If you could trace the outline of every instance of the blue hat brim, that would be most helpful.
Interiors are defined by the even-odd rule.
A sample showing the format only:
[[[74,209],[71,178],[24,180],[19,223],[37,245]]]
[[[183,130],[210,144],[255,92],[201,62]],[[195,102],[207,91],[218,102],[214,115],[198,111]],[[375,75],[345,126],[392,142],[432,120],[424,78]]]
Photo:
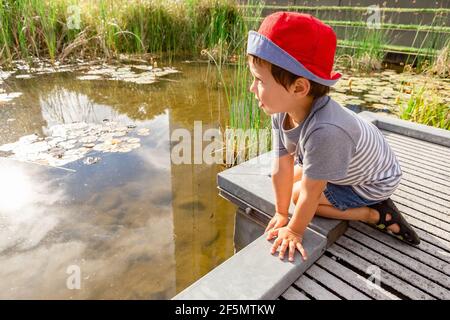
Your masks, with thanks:
[[[322,78],[317,76],[310,71],[300,62],[268,38],[255,31],[250,31],[248,35],[247,48],[247,54],[254,55],[286,70],[298,76],[300,76],[326,86],[332,86],[340,79],[331,80]]]

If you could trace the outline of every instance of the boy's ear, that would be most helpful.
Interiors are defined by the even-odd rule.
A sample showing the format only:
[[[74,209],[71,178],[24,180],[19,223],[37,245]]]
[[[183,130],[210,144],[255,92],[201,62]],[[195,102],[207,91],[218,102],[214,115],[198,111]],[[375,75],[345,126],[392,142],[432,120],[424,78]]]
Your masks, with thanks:
[[[311,86],[309,80],[305,78],[301,77],[300,77],[296,79],[293,85],[294,87],[294,93],[299,95],[304,96],[308,95]]]

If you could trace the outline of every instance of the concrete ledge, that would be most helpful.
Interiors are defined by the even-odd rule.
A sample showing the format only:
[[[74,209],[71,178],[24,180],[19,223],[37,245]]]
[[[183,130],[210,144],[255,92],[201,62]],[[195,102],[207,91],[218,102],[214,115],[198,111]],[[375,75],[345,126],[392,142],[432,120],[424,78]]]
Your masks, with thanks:
[[[438,144],[446,147],[450,147],[450,131],[429,126],[408,121],[394,118],[367,111],[357,114],[361,117],[375,124],[380,129],[389,131],[428,142]]]
[[[239,208],[236,213],[235,218],[234,237],[234,246],[236,251],[239,251],[257,239],[263,234],[266,227],[268,221],[263,223],[254,218],[250,215],[245,213],[245,211]]]
[[[276,299],[305,271],[321,256],[326,249],[327,238],[312,230],[307,229],[304,236],[303,244],[308,254],[308,259],[304,261],[297,250],[294,262],[289,262],[287,258],[281,260],[276,256],[270,255],[270,251],[273,241],[267,241],[264,235],[260,237],[196,282],[173,298],[175,300],[198,300],[202,299],[215,300],[243,300]]]

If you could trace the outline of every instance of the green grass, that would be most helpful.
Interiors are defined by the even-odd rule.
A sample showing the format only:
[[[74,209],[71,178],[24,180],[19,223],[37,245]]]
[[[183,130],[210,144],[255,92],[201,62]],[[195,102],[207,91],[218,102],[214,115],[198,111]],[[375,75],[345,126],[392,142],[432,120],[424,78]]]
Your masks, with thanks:
[[[450,77],[450,39],[449,39],[444,47],[434,56],[430,66],[426,71],[429,74],[433,75],[437,75],[438,77],[445,78]]]
[[[176,55],[184,54],[193,55],[199,54],[202,49],[221,46],[224,51],[234,50],[232,38],[236,23],[240,18],[237,2],[230,0],[198,0],[176,1],[148,0],[132,0],[128,1],[108,0],[0,0],[0,62],[4,64],[16,59],[29,59],[33,57],[49,58],[54,61],[75,57],[79,58],[82,53],[87,58],[104,57],[109,58],[121,53],[151,53],[170,59]],[[70,5],[79,5],[81,22],[80,30],[69,29],[67,23],[72,15],[68,10]]]
[[[361,6],[362,7],[338,6],[306,6],[290,5],[286,6],[278,5],[266,5],[265,8],[270,9],[277,10],[300,11],[339,11],[362,12],[367,12],[367,7]],[[450,9],[444,8],[394,8],[380,7],[380,12],[397,12],[420,13],[432,13],[439,14],[450,13]],[[245,6],[251,8],[258,5],[250,4]]]
[[[436,89],[429,88],[425,85],[412,90],[410,98],[406,100],[398,100],[399,111],[398,116],[402,119],[407,120],[443,129],[450,130],[450,105],[441,97]]]
[[[363,28],[353,29],[346,26],[345,29],[345,40],[338,40],[338,47],[336,51],[336,62],[341,66],[356,68],[361,71],[369,71],[381,69],[383,60],[386,53],[386,48],[389,44],[390,33],[389,30],[379,29]]]
[[[225,125],[224,131],[227,130],[231,138],[226,138],[225,144],[227,149],[231,149],[232,159],[227,159],[227,163],[232,165],[248,159],[269,150],[271,141],[270,120],[258,106],[253,93],[248,91],[252,81],[252,77],[248,67],[246,51],[246,44],[248,31],[258,29],[259,24],[258,20],[251,21],[243,18],[248,15],[259,18],[264,4],[260,3],[250,8],[243,7],[239,8],[239,13],[229,30],[230,37],[225,41],[219,42],[219,46],[214,47],[210,50],[203,51],[217,71],[218,79],[222,85],[225,92],[229,108],[229,120]],[[222,15],[214,25],[220,25],[226,23]],[[231,62],[231,66],[223,64]],[[225,73],[229,75],[227,79]]]

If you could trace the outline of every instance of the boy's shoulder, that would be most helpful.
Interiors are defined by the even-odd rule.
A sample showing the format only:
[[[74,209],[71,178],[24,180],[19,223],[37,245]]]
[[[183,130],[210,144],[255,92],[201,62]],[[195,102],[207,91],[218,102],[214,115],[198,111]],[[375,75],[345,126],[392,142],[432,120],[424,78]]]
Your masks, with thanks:
[[[349,109],[341,105],[330,97],[330,98],[326,105],[316,110],[312,115],[305,131],[305,135],[308,136],[312,133],[321,134],[331,134],[334,132],[338,131],[352,137],[359,137],[361,131],[360,126],[360,122],[356,113]]]
[[[312,110],[313,114],[312,115],[316,123],[318,122],[326,124],[341,124],[346,125],[350,123],[353,123],[358,120],[354,117],[358,116],[351,110],[341,105],[329,96],[328,102],[322,107],[317,108],[317,110]]]

